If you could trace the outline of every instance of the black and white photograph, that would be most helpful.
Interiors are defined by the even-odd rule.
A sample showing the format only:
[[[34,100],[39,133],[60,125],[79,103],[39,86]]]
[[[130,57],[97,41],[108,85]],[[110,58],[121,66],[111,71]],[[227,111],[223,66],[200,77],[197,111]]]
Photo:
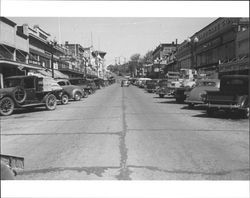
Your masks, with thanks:
[[[15,14],[0,15],[0,121],[1,143],[1,185],[3,180],[20,182],[31,181],[72,181],[76,182],[87,181],[111,182],[138,181],[157,182],[186,181],[202,182],[239,181],[249,183],[250,176],[249,157],[249,17],[243,16],[188,16],[137,16],[128,14],[124,16],[86,16],[52,15],[43,15],[19,16]]]

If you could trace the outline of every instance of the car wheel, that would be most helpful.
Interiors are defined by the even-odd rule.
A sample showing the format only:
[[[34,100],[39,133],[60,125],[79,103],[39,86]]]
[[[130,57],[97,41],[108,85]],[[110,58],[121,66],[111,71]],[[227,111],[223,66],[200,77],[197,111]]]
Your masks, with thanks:
[[[61,103],[64,105],[68,104],[69,98],[67,94],[63,94],[61,98]]]
[[[84,98],[88,98],[88,94],[89,95],[87,91],[84,91]]]
[[[56,108],[57,103],[57,99],[53,94],[49,94],[46,98],[45,101],[45,105],[47,110],[55,110]]]
[[[15,101],[19,104],[21,104],[25,101],[26,97],[26,93],[24,89],[21,87],[16,87],[13,92],[14,97]]]
[[[81,93],[77,91],[74,96],[74,100],[76,101],[80,101],[82,96],[81,97]]]
[[[13,99],[12,99],[9,97],[5,97],[1,99],[0,102],[0,115],[4,116],[8,116],[12,114],[14,110],[14,103]]]
[[[159,94],[159,97],[162,98],[164,97],[164,94]]]
[[[242,114],[243,118],[249,118],[249,107],[245,108],[247,109],[242,110]]]

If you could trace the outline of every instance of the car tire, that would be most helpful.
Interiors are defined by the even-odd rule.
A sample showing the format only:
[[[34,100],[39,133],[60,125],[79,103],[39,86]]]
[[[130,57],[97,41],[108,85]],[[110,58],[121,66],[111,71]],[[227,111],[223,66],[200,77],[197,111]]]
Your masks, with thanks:
[[[88,94],[89,95],[87,91],[84,91],[84,98],[88,98]]]
[[[19,86],[17,87],[13,90],[13,94],[15,102],[19,104],[21,104],[25,102],[26,98],[27,95],[25,91],[22,87]]]
[[[162,98],[164,97],[164,94],[159,94],[159,97]]]
[[[74,100],[76,101],[80,101],[82,96],[80,92],[78,91],[77,91],[74,96]]]
[[[64,105],[68,104],[69,100],[69,98],[67,94],[63,94],[61,98],[61,104]]]
[[[47,110],[55,110],[57,105],[57,99],[55,95],[54,94],[50,94],[46,96],[45,101],[45,106]]]
[[[14,110],[14,105],[15,107],[13,99],[9,97],[5,97],[1,99],[0,102],[0,115],[4,116],[8,116],[12,114]]]
[[[241,113],[242,117],[248,119],[249,117],[249,107],[245,108],[247,109],[241,110]]]

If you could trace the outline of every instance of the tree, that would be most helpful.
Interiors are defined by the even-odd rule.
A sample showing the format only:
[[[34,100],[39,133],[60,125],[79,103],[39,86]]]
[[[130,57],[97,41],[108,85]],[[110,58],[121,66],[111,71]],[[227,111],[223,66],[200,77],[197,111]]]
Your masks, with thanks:
[[[142,60],[143,65],[144,64],[148,64],[153,63],[153,57],[152,53],[153,55],[153,50],[148,51],[143,57]]]
[[[138,62],[140,59],[141,55],[138,53],[136,53],[134,54],[130,57],[130,60],[133,62]]]

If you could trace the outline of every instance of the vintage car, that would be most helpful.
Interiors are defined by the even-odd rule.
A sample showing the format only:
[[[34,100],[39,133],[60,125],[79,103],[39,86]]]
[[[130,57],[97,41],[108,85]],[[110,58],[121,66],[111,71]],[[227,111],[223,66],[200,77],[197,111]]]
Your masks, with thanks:
[[[90,94],[91,94],[95,93],[97,89],[101,89],[99,88],[105,85],[101,85],[105,82],[101,81],[96,81],[91,79],[87,79],[87,83],[89,88],[90,88]],[[101,82],[101,84],[98,83]]]
[[[159,87],[156,92],[159,96],[161,98],[162,98],[166,95],[169,96],[173,96],[174,94],[175,89],[178,87],[180,87],[181,84],[179,80],[179,72],[168,72],[166,75],[166,79],[165,79],[160,82],[159,83]]]
[[[167,79],[163,79],[161,80],[160,80],[158,84],[158,88],[157,88],[155,93],[158,95],[159,95],[160,98],[163,98],[165,95],[165,90],[167,87],[169,83]]]
[[[187,91],[185,92],[186,98],[185,103],[187,103],[190,108],[194,107],[194,105],[204,104],[204,102],[203,98],[207,91],[218,91],[220,86],[220,80],[218,79],[208,79],[204,80],[198,81],[195,87],[189,91]]]
[[[146,82],[146,91],[149,93],[154,93],[158,87],[158,84],[159,80],[150,80]]]
[[[91,86],[91,84],[88,79],[78,78],[73,78],[69,79],[69,80],[71,84],[76,86],[81,87],[85,94],[84,93],[84,97],[88,97],[88,95],[94,93],[96,89]]]
[[[60,85],[66,93],[69,99],[74,99],[72,100],[78,101],[85,96],[85,92],[83,91],[81,87],[73,85],[68,81],[70,80],[62,79],[58,79],[57,81],[58,85]]]
[[[227,113],[234,112],[239,112],[243,117],[248,118],[249,118],[249,76],[245,75],[224,75],[226,76],[222,76],[220,83],[220,87],[219,91],[207,91],[206,95],[204,96],[204,100],[207,106],[207,113],[210,117],[211,116],[216,112],[214,111],[223,110],[227,112]]]
[[[49,110],[54,110],[57,104],[57,100],[62,98],[63,93],[62,89],[59,89],[51,86],[45,78],[41,78],[36,76],[13,76],[5,79],[4,84],[4,88],[0,89],[0,115],[5,116],[11,115],[15,108],[30,108],[44,106]]]
[[[151,80],[150,78],[139,78],[137,84],[136,85],[140,88],[145,88],[146,81]]]
[[[121,83],[121,87],[129,87],[130,84],[128,80],[122,80]]]

